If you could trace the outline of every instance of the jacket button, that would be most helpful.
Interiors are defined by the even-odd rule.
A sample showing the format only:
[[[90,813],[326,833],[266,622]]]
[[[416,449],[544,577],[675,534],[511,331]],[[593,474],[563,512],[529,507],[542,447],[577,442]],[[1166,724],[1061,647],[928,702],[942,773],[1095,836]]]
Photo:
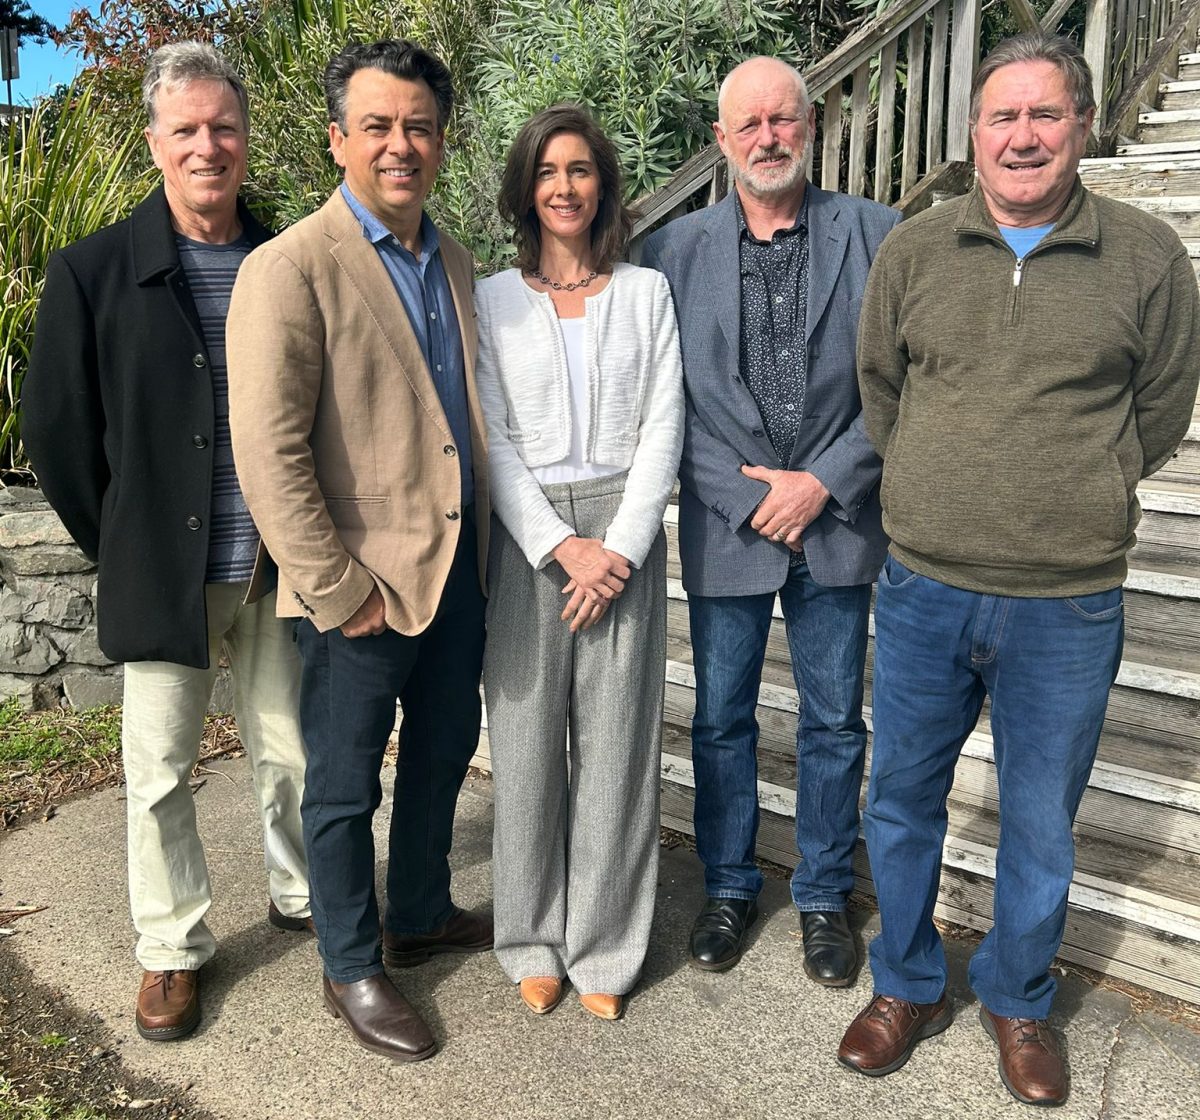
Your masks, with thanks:
[[[195,434],[192,438],[192,442],[196,448],[203,449],[207,447],[208,441],[206,437],[200,434]]]
[[[443,447],[444,455],[451,457],[455,457],[457,453],[456,448],[452,445],[448,444]]]
[[[202,353],[196,353],[193,358],[193,365],[198,368],[203,368],[207,363],[206,356]]]
[[[752,435],[757,438],[761,438],[764,434],[763,430],[758,428],[752,429]]]
[[[741,378],[736,375],[732,375],[732,381],[736,384],[741,384]]]
[[[201,519],[193,515],[187,518],[186,524],[189,530],[196,531],[200,529],[202,524]]]
[[[458,511],[453,509],[451,509],[446,511],[445,515],[448,520],[453,521],[458,520],[460,515]]]

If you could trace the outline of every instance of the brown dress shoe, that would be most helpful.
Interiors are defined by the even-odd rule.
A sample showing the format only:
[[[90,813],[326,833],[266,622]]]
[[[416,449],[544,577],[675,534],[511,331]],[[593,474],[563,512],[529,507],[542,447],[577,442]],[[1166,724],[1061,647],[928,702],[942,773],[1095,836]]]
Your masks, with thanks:
[[[590,1013],[602,1019],[609,1020],[615,1020],[621,1017],[623,1010],[623,1001],[621,996],[601,993],[580,994],[580,1003]]]
[[[180,1038],[192,1032],[200,1022],[200,1008],[198,994],[198,972],[194,970],[176,970],[154,971],[146,970],[143,974],[137,1001],[135,1020],[138,1033],[147,1040],[162,1041]]]
[[[438,1046],[428,1027],[416,1011],[399,992],[385,973],[380,972],[357,982],[342,984],[323,978],[324,1003],[334,1017],[343,1019],[360,1045],[369,1050],[399,1061],[418,1061],[433,1056]]]
[[[554,1009],[561,1000],[563,993],[563,984],[559,977],[526,977],[520,981],[519,989],[522,1000],[536,1014],[544,1014]]]
[[[385,930],[383,934],[383,962],[390,967],[410,967],[427,961],[435,954],[450,952],[471,953],[488,950],[493,947],[493,922],[490,916],[477,914],[457,908],[453,915],[440,927],[426,934],[412,935],[396,935]]]
[[[840,1063],[869,1076],[883,1076],[891,1073],[903,1066],[918,1042],[943,1031],[951,1024],[953,1009],[944,993],[936,1003],[919,1004],[877,993],[853,1021],[843,1037],[837,1055]]]
[[[306,931],[310,933],[315,933],[315,926],[311,916],[293,917],[285,915],[280,911],[273,900],[270,900],[268,910],[268,921],[275,928],[292,932],[299,932]]]
[[[1005,1086],[1016,1099],[1027,1104],[1052,1107],[1061,1105],[1066,1101],[1068,1093],[1067,1075],[1055,1037],[1045,1020],[1001,1017],[980,1006],[980,1018],[985,1030],[998,1045],[1000,1077]]]

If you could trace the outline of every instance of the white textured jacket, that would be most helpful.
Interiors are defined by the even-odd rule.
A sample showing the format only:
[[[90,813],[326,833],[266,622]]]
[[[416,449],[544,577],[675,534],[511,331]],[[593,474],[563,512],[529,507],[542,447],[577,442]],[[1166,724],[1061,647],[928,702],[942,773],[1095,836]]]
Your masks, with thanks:
[[[589,385],[588,429],[583,433],[584,457],[590,462],[629,469],[619,511],[605,534],[603,545],[640,567],[656,537],[676,476],[683,440],[684,398],[678,333],[669,286],[659,272],[619,262],[606,289],[585,300],[585,345]],[[533,566],[541,569],[551,560],[553,549],[575,531],[556,514],[530,468],[549,465],[567,457],[571,440],[570,385],[563,337],[550,296],[530,290],[517,269],[509,269],[477,284],[479,348],[476,376],[488,433],[492,507]]]

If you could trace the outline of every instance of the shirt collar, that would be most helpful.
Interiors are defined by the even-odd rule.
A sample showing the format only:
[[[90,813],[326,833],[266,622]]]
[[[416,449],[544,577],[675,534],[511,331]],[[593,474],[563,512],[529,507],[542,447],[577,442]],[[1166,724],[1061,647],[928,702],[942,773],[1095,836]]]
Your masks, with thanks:
[[[807,224],[809,197],[809,192],[806,186],[800,209],[792,226],[782,230],[777,230],[773,236],[787,236],[801,230],[807,232]],[[735,188],[733,192],[735,199],[735,204],[739,229],[739,238],[754,241],[761,244],[765,243],[754,237],[748,227],[740,197]]]
[[[362,226],[364,237],[377,247],[382,243],[393,245],[422,264],[431,258],[439,250],[439,234],[436,226],[426,213],[422,212],[420,232],[421,238],[421,252],[419,256],[404,247],[380,219],[358,200],[344,180],[340,188],[344,198],[351,211]]]

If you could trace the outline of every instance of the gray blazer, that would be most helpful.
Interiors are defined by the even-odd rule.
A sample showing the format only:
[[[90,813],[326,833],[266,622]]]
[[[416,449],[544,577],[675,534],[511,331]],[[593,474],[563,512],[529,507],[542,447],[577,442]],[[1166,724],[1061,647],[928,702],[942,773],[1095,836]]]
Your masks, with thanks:
[[[679,517],[680,549],[685,590],[698,595],[749,595],[776,591],[787,579],[789,549],[758,535],[748,521],[769,487],[740,473],[742,464],[773,465],[777,462],[757,406],[739,370],[740,293],[739,232],[733,191],[721,203],[673,221],[646,240],[641,264],[661,270],[670,281],[680,330],[687,403]],[[812,578],[824,586],[843,586],[872,582],[882,565],[888,541],[882,530],[878,488],[882,464],[865,434],[855,367],[855,342],[863,291],[872,259],[885,236],[901,219],[896,210],[856,197],[827,192],[809,184],[810,273],[806,325],[808,356],[805,411],[788,469],[811,471],[832,493],[824,512],[804,531],[803,540]]]

